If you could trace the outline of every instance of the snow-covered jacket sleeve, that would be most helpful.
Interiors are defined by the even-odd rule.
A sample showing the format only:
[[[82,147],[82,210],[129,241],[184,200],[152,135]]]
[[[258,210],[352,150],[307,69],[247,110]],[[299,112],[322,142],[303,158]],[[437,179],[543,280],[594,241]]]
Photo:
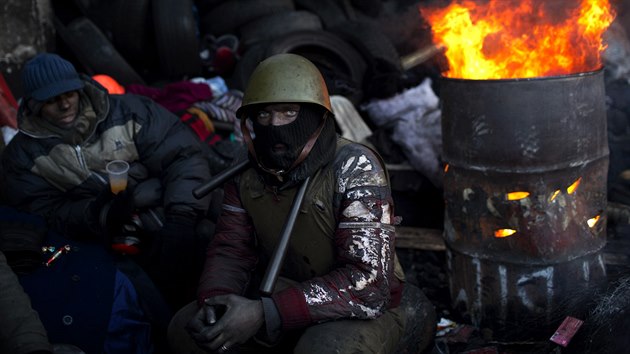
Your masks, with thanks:
[[[273,294],[273,299],[279,311],[284,329],[298,328],[314,323],[345,318],[372,319],[379,316],[390,307],[392,289],[400,285],[394,274],[394,255],[395,229],[393,223],[393,202],[384,167],[372,151],[360,145],[353,144],[345,149],[345,153],[338,154],[335,161],[336,173],[335,203],[338,207],[337,226],[334,237],[336,248],[336,268],[326,275],[310,279],[295,286]]]

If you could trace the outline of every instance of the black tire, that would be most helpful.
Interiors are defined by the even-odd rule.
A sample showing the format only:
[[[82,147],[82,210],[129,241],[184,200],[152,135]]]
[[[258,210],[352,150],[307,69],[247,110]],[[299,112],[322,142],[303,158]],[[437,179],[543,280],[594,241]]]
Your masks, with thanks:
[[[190,76],[197,76],[201,74],[201,60],[199,54],[199,40],[197,36],[197,28],[193,10],[193,0],[181,0],[177,1],[167,0],[152,0],[152,11],[154,23],[155,37],[162,73],[169,79],[180,80]]]
[[[156,47],[155,48],[153,26],[150,9],[150,0],[136,0],[132,1],[124,0],[118,0],[115,4],[115,14],[112,20],[112,42],[120,52],[132,65],[145,62],[145,58],[155,57]]]
[[[364,99],[368,100],[374,98],[390,97],[402,89],[403,71],[399,55],[394,45],[389,38],[381,29],[379,25],[373,21],[365,20],[363,21],[353,21],[333,27],[330,31],[336,34],[343,39],[350,43],[362,54],[366,61],[368,68],[364,77],[362,89],[363,89]]]
[[[239,29],[241,46],[248,47],[258,42],[263,41],[270,40],[295,31],[308,30],[321,30],[323,27],[319,16],[309,11],[302,10],[294,11],[276,13],[264,16],[244,25]]]
[[[102,74],[106,74],[117,80],[121,85],[125,86],[131,84],[144,84],[144,80],[138,74],[120,54],[97,26],[92,21],[85,17],[79,17],[65,26],[58,20],[55,20],[55,27],[59,35],[68,46],[73,53],[84,68],[87,75]]]
[[[370,17],[375,18],[380,14],[384,6],[382,0],[350,0],[351,5],[366,15]]]
[[[355,104],[359,103],[363,96],[362,89],[363,79],[367,66],[363,57],[353,46],[339,37],[327,31],[321,30],[310,30],[306,31],[297,31],[276,39],[272,41],[267,49],[266,57],[282,53],[292,53],[301,55],[312,61],[320,70],[325,79],[330,94],[337,94],[345,97]]]
[[[319,16],[324,26],[324,30],[330,28],[348,21],[348,17],[340,3],[340,1],[332,0],[319,0],[315,1],[311,0],[294,0],[296,9],[303,9],[314,13]]]
[[[353,45],[362,53],[368,62],[373,58],[379,59],[387,63],[392,67],[402,71],[400,57],[394,45],[389,38],[381,29],[377,23],[370,21],[352,21],[339,25],[335,26],[329,30]]]
[[[260,42],[247,48],[238,61],[232,74],[226,81],[229,87],[242,91],[244,91],[251,75],[253,71],[260,62],[266,58],[266,53],[269,42]]]
[[[74,6],[78,9],[82,16],[84,16],[91,20],[107,37],[111,39],[112,20],[114,20],[115,12],[115,7],[111,6],[109,2],[97,0],[73,0]]]
[[[195,3],[196,6],[200,15],[200,17],[204,15],[215,7],[219,5],[221,3],[225,1],[230,1],[228,0],[196,0]]]
[[[271,14],[280,12],[284,12],[296,9],[292,0],[267,0],[263,1],[257,0],[232,0],[223,2],[206,13],[200,20],[200,27],[203,34],[211,34],[217,36],[229,33],[236,34],[238,29],[243,25],[260,17]]]

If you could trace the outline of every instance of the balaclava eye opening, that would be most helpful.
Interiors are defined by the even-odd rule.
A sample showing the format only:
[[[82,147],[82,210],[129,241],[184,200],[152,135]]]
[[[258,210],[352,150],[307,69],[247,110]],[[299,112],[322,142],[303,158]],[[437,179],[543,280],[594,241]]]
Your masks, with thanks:
[[[253,127],[255,135],[253,143],[258,161],[264,168],[284,172],[281,179],[259,167],[262,174],[268,183],[275,185],[282,185],[286,182],[291,185],[302,180],[313,173],[321,166],[331,160],[334,155],[336,140],[336,134],[333,116],[327,117],[320,135],[306,159],[292,169],[289,170],[309,139],[322,123],[327,112],[324,108],[314,104],[302,103],[300,107],[300,111],[296,120],[288,124],[280,126],[264,126],[259,124],[253,119]],[[287,146],[286,152],[278,153],[273,151],[273,146],[280,143]]]

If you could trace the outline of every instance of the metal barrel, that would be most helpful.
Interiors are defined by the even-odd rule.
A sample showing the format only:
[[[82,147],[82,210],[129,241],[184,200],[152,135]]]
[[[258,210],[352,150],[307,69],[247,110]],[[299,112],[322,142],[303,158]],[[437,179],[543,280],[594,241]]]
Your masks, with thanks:
[[[493,329],[496,336],[506,339],[520,339],[538,330],[547,335],[578,305],[587,301],[607,279],[602,250],[606,242],[606,184],[608,165],[608,153],[603,70],[579,74],[529,79],[485,80],[441,79],[443,153],[444,160],[445,238],[452,306],[475,325]]]

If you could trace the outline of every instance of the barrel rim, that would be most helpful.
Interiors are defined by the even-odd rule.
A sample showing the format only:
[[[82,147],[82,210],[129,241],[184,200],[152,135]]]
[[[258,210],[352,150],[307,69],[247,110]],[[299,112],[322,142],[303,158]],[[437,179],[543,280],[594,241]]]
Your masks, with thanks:
[[[457,82],[480,83],[490,83],[497,82],[495,83],[517,82],[540,81],[551,80],[555,80],[569,78],[577,78],[581,77],[594,76],[599,74],[603,72],[604,68],[602,65],[600,68],[596,70],[562,75],[543,76],[528,78],[517,78],[495,79],[475,79],[455,78],[451,78],[443,76],[439,76],[439,80],[444,81]]]

